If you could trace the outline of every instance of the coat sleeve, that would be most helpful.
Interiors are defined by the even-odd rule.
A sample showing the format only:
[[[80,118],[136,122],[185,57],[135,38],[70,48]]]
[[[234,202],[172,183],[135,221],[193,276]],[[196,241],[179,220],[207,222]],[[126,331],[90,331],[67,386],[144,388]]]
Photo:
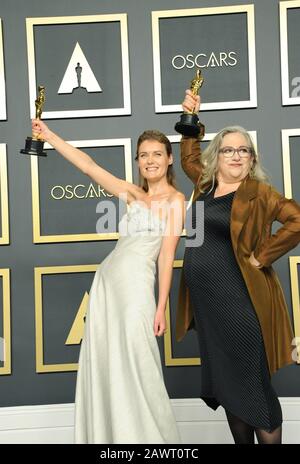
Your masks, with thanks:
[[[267,199],[269,208],[271,206],[272,215],[271,213],[270,226],[276,220],[283,224],[277,231],[263,242],[259,249],[258,254],[254,254],[255,258],[259,261],[262,267],[268,267],[276,260],[298,245],[300,241],[300,205],[293,200],[286,198],[274,189],[272,187]]]
[[[199,178],[202,172],[201,156],[200,141],[202,136],[198,138],[186,137],[183,136],[181,140],[180,146],[181,160],[181,164],[182,168],[186,174],[192,181],[196,185]]]

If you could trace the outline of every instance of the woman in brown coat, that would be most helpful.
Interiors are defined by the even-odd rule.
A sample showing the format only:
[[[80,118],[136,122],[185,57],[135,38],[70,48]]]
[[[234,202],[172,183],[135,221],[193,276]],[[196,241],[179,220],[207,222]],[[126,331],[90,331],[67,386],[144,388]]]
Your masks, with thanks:
[[[235,443],[254,443],[254,432],[259,443],[280,443],[282,418],[280,403],[271,384],[271,374],[284,365],[293,363],[293,334],[281,286],[271,264],[300,242],[300,207],[295,201],[286,199],[268,183],[249,134],[240,126],[222,129],[201,156],[199,139],[184,137],[181,142],[181,160],[183,169],[195,185],[192,209],[192,226],[198,235],[201,219],[196,215],[198,202],[204,202],[204,240],[202,245],[186,247],[177,314],[176,327],[177,340],[181,340],[189,328],[196,326],[199,341],[202,369],[201,398],[213,409],[223,405]],[[184,111],[199,110],[200,98],[187,89],[183,107]],[[272,223],[276,220],[284,225],[272,235]]]

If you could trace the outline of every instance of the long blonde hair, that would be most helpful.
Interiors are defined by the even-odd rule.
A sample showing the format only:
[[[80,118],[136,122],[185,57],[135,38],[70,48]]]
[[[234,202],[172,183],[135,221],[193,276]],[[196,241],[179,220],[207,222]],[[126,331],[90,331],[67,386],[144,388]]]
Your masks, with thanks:
[[[228,126],[219,131],[203,152],[201,156],[202,174],[199,178],[197,185],[198,192],[204,192],[209,188],[213,189],[216,181],[216,177],[218,162],[218,156],[222,141],[225,135],[233,133],[239,133],[245,137],[248,145],[251,149],[253,159],[253,163],[249,172],[249,177],[265,183],[269,183],[269,177],[260,163],[260,156],[256,150],[250,134],[241,126]]]
[[[138,160],[139,154],[139,149],[141,144],[145,141],[155,141],[164,144],[169,158],[172,153],[172,147],[170,142],[166,135],[161,132],[157,130],[145,130],[139,137],[137,143],[136,155],[135,160]],[[168,166],[166,176],[168,184],[176,188],[177,188],[175,180],[175,174],[173,164]],[[145,192],[148,192],[149,187],[147,180],[143,177],[139,170],[139,186],[142,187]]]

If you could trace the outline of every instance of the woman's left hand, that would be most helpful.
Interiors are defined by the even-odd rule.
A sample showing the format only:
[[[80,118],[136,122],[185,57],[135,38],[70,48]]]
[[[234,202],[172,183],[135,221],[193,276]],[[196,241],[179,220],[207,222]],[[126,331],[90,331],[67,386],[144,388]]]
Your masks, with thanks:
[[[160,309],[159,308],[156,312],[154,322],[154,332],[155,336],[162,336],[166,331],[166,324],[165,311]]]
[[[252,252],[249,258],[249,261],[252,266],[256,267],[260,267],[261,265],[262,264],[258,262],[254,256],[254,252]]]

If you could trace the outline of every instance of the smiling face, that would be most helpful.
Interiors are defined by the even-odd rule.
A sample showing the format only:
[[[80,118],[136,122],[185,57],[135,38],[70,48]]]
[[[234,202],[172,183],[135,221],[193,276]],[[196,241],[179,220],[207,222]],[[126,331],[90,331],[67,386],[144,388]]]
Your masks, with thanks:
[[[165,144],[159,142],[155,140],[146,140],[140,144],[138,151],[138,164],[141,175],[149,182],[154,182],[166,177],[168,168],[173,162],[172,154],[168,155],[167,150]]]
[[[237,151],[236,151],[231,158],[226,158],[223,153],[218,153],[217,179],[229,183],[236,183],[241,181],[248,175],[250,170],[253,163],[253,156],[254,155],[250,154],[246,157],[241,157]],[[232,147],[236,149],[240,147],[250,147],[245,137],[240,132],[236,132],[227,134],[223,137],[220,149],[221,150],[226,147]]]

